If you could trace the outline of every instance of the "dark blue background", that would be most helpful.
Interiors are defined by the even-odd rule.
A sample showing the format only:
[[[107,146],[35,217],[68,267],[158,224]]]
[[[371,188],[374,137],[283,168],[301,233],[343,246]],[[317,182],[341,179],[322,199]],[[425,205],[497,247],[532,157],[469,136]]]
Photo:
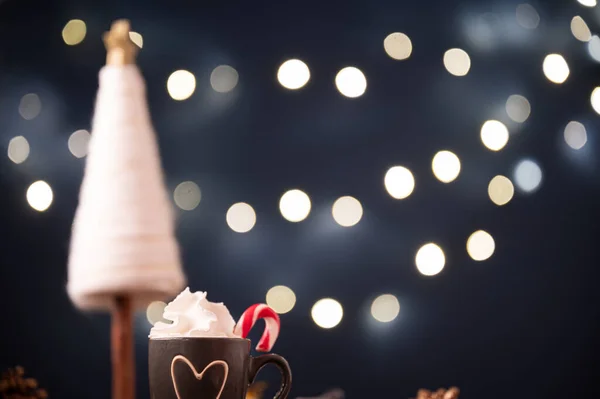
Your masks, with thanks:
[[[569,20],[581,14],[595,31],[598,27],[596,13],[573,0],[532,3],[541,15],[540,27],[530,32],[513,23],[517,1],[279,1],[275,2],[211,1],[60,1],[6,0],[0,3],[0,140],[5,147],[12,136],[25,135],[33,148],[29,159],[19,166],[0,156],[0,367],[22,364],[56,398],[106,398],[110,396],[109,317],[82,314],[73,308],[65,292],[68,240],[84,163],[70,155],[65,142],[73,131],[90,126],[99,69],[106,57],[100,37],[115,18],[127,17],[146,42],[138,60],[148,83],[148,93],[170,190],[183,180],[197,181],[204,195],[198,209],[179,215],[178,230],[191,289],[208,291],[210,300],[227,302],[235,318],[251,303],[262,301],[269,287],[282,283],[294,289],[299,301],[292,312],[282,317],[283,329],[275,350],[288,358],[294,370],[294,395],[309,396],[336,385],[345,389],[349,398],[408,397],[421,387],[461,386],[463,398],[560,398],[582,393],[598,395],[599,305],[598,206],[598,118],[589,105],[589,95],[599,80],[600,69],[587,55],[586,46],[570,36]],[[510,204],[498,208],[487,199],[487,182],[497,174],[512,175],[513,165],[525,156],[536,160],[545,172],[542,187],[532,195],[517,194]],[[289,188],[301,188],[311,196],[314,211],[304,223],[286,222],[278,212],[279,196]],[[298,56],[311,67],[312,81],[298,92],[285,91],[274,78],[280,62]],[[393,201],[383,188],[384,171],[398,163],[414,171],[417,190],[405,201]],[[447,267],[436,278],[423,278],[413,266],[416,250],[427,241],[436,241],[446,251]],[[341,325],[331,330],[318,329],[309,317],[313,302],[327,295],[340,300],[346,312]],[[336,226],[329,214],[331,203],[341,195],[353,195],[361,201],[366,213],[358,225],[347,230]],[[431,157],[440,149],[451,149],[461,157],[463,171],[455,184],[441,185],[430,172]],[[365,95],[353,101],[340,95],[332,82],[338,70],[350,64],[362,69],[369,84]],[[494,154],[481,145],[478,132],[485,119],[503,119],[514,134],[505,150]],[[199,82],[195,95],[184,103],[169,99],[164,85],[171,71],[182,68],[194,72]],[[400,317],[388,325],[375,325],[368,314],[369,301],[383,292],[398,295],[402,306]],[[225,210],[238,200],[253,204],[259,221],[249,234],[234,234],[225,223]],[[491,48],[477,47],[464,36],[466,15],[493,14]],[[497,249],[490,261],[475,263],[464,250],[467,237],[480,228],[493,234]],[[210,90],[209,73],[219,64],[233,65],[241,75],[238,87],[230,94],[218,95]],[[570,63],[571,75],[564,85],[549,84],[540,69],[545,54],[561,52]],[[383,50],[382,39],[395,30],[409,34],[415,47],[411,58],[401,63],[390,59]],[[31,181],[45,179],[54,188],[54,204],[41,214],[28,207],[24,194]],[[443,69],[442,54],[450,47],[462,47],[471,54],[472,70],[465,78],[454,78]],[[532,117],[522,126],[511,125],[501,110],[509,94],[524,94],[532,104]],[[139,397],[147,398],[146,337],[149,326],[141,314],[136,322]],[[589,142],[582,154],[567,150],[561,135],[565,124],[575,118],[587,126]],[[72,17],[86,20],[89,34],[82,44],[70,48],[61,41],[61,28]],[[38,92],[45,107],[34,121],[22,120],[17,111],[20,97],[29,92]],[[272,370],[264,375],[275,385],[278,376]]]

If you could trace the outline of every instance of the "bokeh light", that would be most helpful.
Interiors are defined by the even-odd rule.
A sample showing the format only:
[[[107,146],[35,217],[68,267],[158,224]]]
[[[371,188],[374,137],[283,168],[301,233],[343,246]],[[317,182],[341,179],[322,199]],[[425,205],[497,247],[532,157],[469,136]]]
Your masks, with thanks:
[[[9,142],[7,151],[9,159],[16,164],[19,164],[25,161],[28,157],[30,153],[30,146],[26,138],[22,136],[13,137]]]
[[[174,100],[178,101],[182,101],[187,99],[192,96],[195,90],[196,86],[196,81],[195,77],[191,72],[184,70],[179,70],[172,73],[169,77],[167,83],[167,89],[169,94]]]
[[[540,17],[538,13],[532,5],[525,3],[523,4],[519,4],[516,9],[516,19],[518,24],[524,28],[532,30],[537,28],[540,21]]]
[[[390,196],[396,199],[404,199],[411,195],[415,187],[415,180],[411,171],[403,166],[394,166],[387,171],[384,180],[385,187]]]
[[[322,328],[327,329],[335,327],[340,323],[343,317],[343,309],[341,304],[337,301],[331,298],[324,298],[316,302],[311,309],[311,315],[316,325]]]
[[[443,269],[445,265],[445,256],[443,250],[437,245],[433,243],[429,243],[422,246],[418,251],[415,258],[415,261],[418,271],[425,276],[433,276],[439,274]]]
[[[596,35],[592,35],[591,39],[587,42],[587,49],[590,56],[595,61],[600,63],[600,38]]]
[[[53,193],[51,188],[49,184],[44,181],[39,180],[35,182],[30,185],[26,193],[26,198],[30,206],[35,210],[41,212],[45,211],[49,208],[52,203],[53,199]]]
[[[294,307],[296,303],[296,296],[293,290],[286,286],[280,285],[270,288],[266,295],[266,304],[270,307],[276,312],[280,314],[284,314],[290,312]]]
[[[87,31],[86,25],[84,21],[78,19],[74,19],[69,21],[64,27],[62,31],[62,37],[64,41],[67,45],[72,46],[79,44],[85,39]]]
[[[140,33],[132,31],[129,33],[130,40],[135,44],[141,49],[143,48],[144,40],[143,42],[143,37]]]
[[[253,228],[256,223],[256,214],[253,208],[249,204],[245,203],[236,203],[229,208],[226,215],[226,221],[229,227],[234,231],[238,233],[245,233],[249,231]]]
[[[467,75],[470,69],[471,65],[471,61],[469,56],[466,51],[458,48],[454,48],[445,52],[443,59],[444,66],[450,74],[461,77]]]
[[[473,260],[478,261],[483,261],[489,259],[493,254],[495,250],[495,242],[492,236],[488,232],[481,230],[475,232],[468,238],[466,247],[469,255]]]
[[[86,130],[78,130],[71,134],[68,140],[68,146],[69,150],[74,156],[78,158],[82,158],[86,156],[88,152],[89,142],[91,137],[90,133]]]
[[[488,186],[488,194],[491,201],[495,204],[499,206],[505,205],[510,202],[514,195],[514,188],[513,184],[510,179],[501,175],[499,175],[492,178]]]
[[[394,295],[388,294],[378,296],[372,303],[371,308],[371,314],[374,319],[380,322],[386,323],[392,321],[398,317],[400,310],[400,304],[398,300]]]
[[[539,187],[542,181],[543,174],[539,165],[531,160],[527,159],[518,163],[514,172],[514,181],[518,188],[524,192],[529,193],[536,191]]]
[[[436,153],[432,161],[432,170],[436,178],[440,181],[444,183],[449,183],[455,180],[458,176],[460,172],[461,168],[461,164],[459,158],[453,153],[449,151],[441,151]]]
[[[480,136],[483,143],[487,148],[493,151],[498,151],[505,147],[508,141],[509,137],[509,133],[507,128],[502,122],[495,120],[488,120],[482,125],[481,132]]]
[[[400,32],[396,32],[389,35],[384,39],[384,49],[387,54],[392,58],[396,60],[404,60],[409,58],[412,53],[412,43],[409,37],[405,34]]]
[[[291,222],[300,222],[307,218],[311,209],[311,202],[309,196],[301,190],[295,189],[288,191],[282,195],[279,204],[280,212],[285,219]]]
[[[584,6],[589,7],[595,7],[597,4],[597,0],[578,0],[578,2]]]
[[[31,93],[23,96],[20,101],[19,108],[19,113],[23,119],[28,120],[32,120],[37,117],[40,113],[42,108],[42,104],[38,94]]]
[[[587,132],[585,126],[581,123],[577,121],[570,121],[566,126],[564,130],[564,138],[567,145],[573,149],[578,150],[584,147],[587,141]]]
[[[591,96],[590,97],[590,101],[593,108],[596,113],[600,114],[600,87],[596,87],[592,92]]]
[[[190,211],[195,209],[199,204],[201,200],[201,191],[198,185],[191,181],[186,181],[181,183],[175,188],[173,196],[175,204],[182,210]]]
[[[239,79],[239,75],[237,71],[232,67],[227,65],[222,65],[215,68],[212,72],[210,78],[210,83],[212,88],[217,92],[222,93],[226,93],[231,91],[237,86]]]
[[[280,84],[285,88],[291,90],[296,90],[305,86],[310,79],[310,71],[306,63],[298,59],[291,59],[284,62],[279,68],[277,74],[277,78]]]
[[[578,40],[583,42],[587,42],[591,40],[592,34],[588,26],[581,16],[576,16],[572,18],[570,26],[573,36]]]
[[[510,119],[518,123],[522,123],[526,121],[529,117],[531,112],[531,106],[529,102],[525,97],[521,95],[516,94],[510,96],[507,100],[505,108],[506,108],[506,112]]]
[[[566,61],[562,55],[558,54],[550,54],[545,57],[543,64],[543,70],[544,74],[548,80],[554,83],[559,84],[564,83],[567,79],[570,73],[569,67]]]
[[[340,226],[349,227],[356,225],[361,220],[363,213],[363,209],[361,203],[356,198],[349,196],[344,196],[335,201],[332,207],[332,214],[334,219]]]
[[[340,70],[336,76],[335,81],[336,86],[340,93],[345,96],[351,98],[355,98],[359,97],[365,93],[367,86],[366,78],[362,71],[355,67],[346,67]]]
[[[154,301],[149,304],[146,310],[146,316],[148,321],[151,325],[155,325],[158,321],[162,321],[163,319],[164,310],[167,304],[161,301]]]

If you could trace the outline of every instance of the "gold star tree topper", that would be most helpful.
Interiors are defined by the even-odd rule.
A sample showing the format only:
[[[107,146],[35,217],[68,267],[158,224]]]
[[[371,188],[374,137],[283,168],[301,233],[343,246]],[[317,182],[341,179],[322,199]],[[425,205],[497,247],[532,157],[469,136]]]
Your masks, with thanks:
[[[130,22],[127,20],[118,20],[113,23],[111,30],[103,35],[103,39],[107,52],[107,56],[106,65],[124,65],[135,64],[135,60],[139,49],[131,39],[130,36]]]

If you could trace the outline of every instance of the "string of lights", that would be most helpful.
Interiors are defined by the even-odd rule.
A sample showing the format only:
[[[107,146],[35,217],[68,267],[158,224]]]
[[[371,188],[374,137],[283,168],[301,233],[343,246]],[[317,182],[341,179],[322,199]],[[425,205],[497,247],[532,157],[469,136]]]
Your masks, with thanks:
[[[512,177],[497,174],[489,181],[487,195],[494,205],[503,206],[509,203],[515,195],[515,185],[523,193],[532,193],[539,189],[543,179],[543,169],[532,159],[525,158],[516,164]],[[400,201],[409,198],[417,186],[415,175],[407,166],[395,165],[383,173],[383,184],[391,199]],[[297,188],[282,193],[279,202],[279,211],[284,219],[293,223],[302,222],[310,216],[312,209],[311,199],[307,193]],[[277,80],[284,89],[295,91],[306,87],[314,73],[305,62],[299,59],[289,59],[280,65],[276,73]],[[350,99],[358,99],[368,90],[367,74],[356,66],[346,66],[337,72],[334,83],[340,94]],[[427,277],[438,275],[446,266],[446,256],[441,246],[429,241],[415,251],[414,261],[418,272]],[[444,149],[437,152],[431,160],[431,170],[435,178],[443,184],[450,184],[458,179],[462,171],[461,160],[455,152]],[[363,219],[363,203],[353,196],[343,196],[336,199],[331,206],[331,216],[340,227],[349,228],[357,225]],[[505,123],[491,118],[482,122],[479,136],[483,146],[492,152],[502,151],[508,144],[511,134]],[[231,205],[225,215],[226,224],[236,233],[249,233],[257,224],[257,214],[250,203],[238,202]],[[343,319],[343,306],[334,298],[322,298],[314,303],[311,312],[314,323],[323,328],[334,328]],[[172,99],[179,102],[190,99],[196,91],[197,79],[191,71],[181,69],[173,72],[167,79],[166,89]],[[481,262],[492,257],[496,248],[495,238],[488,231],[476,230],[466,239],[466,251],[474,261]],[[407,62],[413,53],[413,41],[405,32],[393,32],[383,39],[383,49],[392,60]],[[570,75],[569,63],[561,53],[546,54],[540,69],[549,82],[558,85],[565,83]],[[201,204],[202,190],[194,181],[183,181],[173,191],[173,203],[183,211],[194,211]],[[463,48],[450,48],[443,54],[442,63],[448,73],[458,78],[467,76],[473,67],[469,53]],[[210,85],[215,92],[226,93],[233,91],[239,83],[240,75],[234,67],[221,64],[210,73]],[[570,24],[571,34],[578,40],[587,44],[590,57],[600,62],[600,38],[593,34],[581,16],[574,16]],[[398,316],[401,307],[398,298],[391,294],[382,294],[372,302],[371,313],[374,319],[380,322],[390,322]],[[39,180],[30,185],[26,193],[27,202],[35,210],[41,212],[48,210],[54,200],[53,190],[47,182]],[[266,294],[266,303],[281,314],[291,312],[296,302],[296,295],[291,288],[281,285],[271,288]],[[507,97],[505,105],[506,116],[515,123],[524,123],[531,115],[532,107],[527,98],[519,93]],[[573,120],[566,123],[563,130],[565,144],[574,150],[581,150],[587,142],[587,130],[582,122]],[[62,32],[63,41],[69,46],[81,45],[86,38],[87,28],[85,21],[77,19],[67,22]],[[8,158],[17,165],[26,162],[30,153],[30,144],[25,136],[16,136],[8,143]],[[42,99],[35,92],[22,96],[18,111],[24,120],[34,120],[42,110]],[[79,129],[70,135],[67,145],[74,158],[86,157],[90,134],[87,130]],[[525,4],[517,7],[515,16],[517,23],[525,29],[535,29],[541,19],[533,6]],[[152,325],[158,320],[166,304],[156,301],[147,308],[147,319]],[[590,92],[590,103],[594,111],[600,114],[600,86]],[[144,48],[144,38],[139,32],[130,32],[130,39],[140,47]],[[584,7],[596,6],[595,0],[578,0]]]

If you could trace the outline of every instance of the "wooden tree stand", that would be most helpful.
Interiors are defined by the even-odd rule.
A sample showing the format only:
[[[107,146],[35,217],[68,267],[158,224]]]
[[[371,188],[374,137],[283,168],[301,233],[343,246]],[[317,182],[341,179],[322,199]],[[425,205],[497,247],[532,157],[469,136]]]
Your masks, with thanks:
[[[131,299],[126,296],[118,296],[115,302],[115,308],[112,315],[111,336],[111,346],[113,391],[112,395],[113,399],[135,399],[135,367],[133,325],[133,310]]]

